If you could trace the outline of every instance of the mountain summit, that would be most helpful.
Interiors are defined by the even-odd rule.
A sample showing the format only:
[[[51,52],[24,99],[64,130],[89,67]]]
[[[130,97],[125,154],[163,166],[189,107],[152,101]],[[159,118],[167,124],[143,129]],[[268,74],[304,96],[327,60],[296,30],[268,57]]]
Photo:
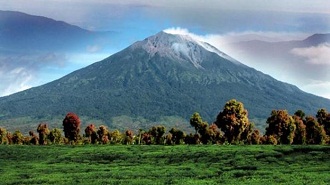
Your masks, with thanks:
[[[209,122],[214,121],[215,117],[226,101],[234,98],[242,101],[249,112],[250,118],[256,118],[267,119],[272,109],[288,109],[291,113],[301,108],[308,114],[315,114],[318,109],[324,107],[330,110],[330,100],[312,95],[304,92],[292,85],[278,81],[271,77],[238,62],[212,46],[183,35],[174,35],[161,32],[155,35],[135,43],[123,50],[101,61],[76,71],[53,82],[5,97],[0,98],[0,119],[7,120],[11,118],[28,117],[42,119],[65,115],[69,111],[75,112],[81,116],[102,120],[112,127],[116,127],[115,118],[126,116],[132,118],[142,117],[146,120],[158,121],[170,116],[181,117],[187,120],[196,110]]]
[[[196,40],[187,35],[176,35],[165,33],[163,31],[142,41],[136,43],[131,47],[142,48],[149,53],[152,58],[156,53],[161,56],[171,57],[179,62],[185,62],[189,61],[197,68],[201,68],[201,63],[204,61],[203,56],[205,56],[207,52],[212,52],[218,54],[220,57],[225,58],[233,62],[233,63],[240,64],[238,61],[236,61],[227,55],[211,45],[207,43]]]

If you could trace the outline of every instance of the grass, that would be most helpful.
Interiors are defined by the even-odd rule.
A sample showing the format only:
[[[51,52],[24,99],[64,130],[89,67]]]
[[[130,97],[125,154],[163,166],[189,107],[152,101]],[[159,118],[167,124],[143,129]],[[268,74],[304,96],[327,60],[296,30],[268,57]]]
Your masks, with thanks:
[[[225,145],[221,146],[211,145],[203,145],[191,146],[187,145],[171,146],[133,146],[115,145],[55,146],[32,146],[0,145],[0,184],[118,184],[268,184],[327,184],[330,180],[330,146],[281,146],[261,145],[251,146]]]

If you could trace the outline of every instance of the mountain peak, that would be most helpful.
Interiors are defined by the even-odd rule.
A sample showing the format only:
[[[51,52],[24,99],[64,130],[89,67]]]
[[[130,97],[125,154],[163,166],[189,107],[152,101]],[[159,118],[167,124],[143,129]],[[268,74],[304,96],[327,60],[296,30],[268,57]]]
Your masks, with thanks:
[[[149,37],[132,45],[133,48],[141,47],[149,53],[150,57],[153,57],[156,53],[161,56],[170,57],[179,61],[189,61],[197,68],[202,68],[203,57],[206,53],[211,52],[236,64],[242,64],[220,51],[215,47],[205,42],[195,39],[188,35],[176,34],[172,34],[162,31],[154,35]]]

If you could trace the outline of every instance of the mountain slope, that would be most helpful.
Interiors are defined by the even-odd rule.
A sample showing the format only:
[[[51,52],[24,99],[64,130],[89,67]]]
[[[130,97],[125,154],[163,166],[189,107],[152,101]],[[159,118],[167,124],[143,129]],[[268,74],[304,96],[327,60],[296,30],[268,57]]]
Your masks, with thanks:
[[[64,52],[68,50],[73,51],[81,49],[85,50],[88,44],[93,44],[100,39],[109,39],[110,34],[106,32],[94,32],[86,30],[76,26],[71,25],[61,21],[56,21],[52,19],[40,16],[31,15],[19,12],[7,11],[0,11],[0,52],[25,52],[23,53],[41,51],[60,51]]]
[[[295,84],[307,91],[326,97],[330,97],[329,93],[330,91],[329,87],[330,79],[330,72],[329,56],[328,54],[330,50],[330,33],[326,34],[315,34],[308,37],[306,39],[300,40],[277,42],[270,42],[255,40],[233,43],[226,45],[226,53],[239,60],[244,60],[244,63],[284,81]]]
[[[330,109],[330,100],[306,93],[291,85],[276,80],[271,77],[242,64],[207,44],[196,41],[186,36],[169,34],[161,32],[142,41],[137,42],[125,49],[101,61],[74,72],[60,79],[47,84],[5,97],[0,98],[0,114],[3,120],[12,118],[29,116],[37,118],[52,117],[64,114],[69,111],[75,111],[78,115],[100,119],[110,124],[112,118],[118,116],[144,117],[149,120],[157,121],[163,116],[177,116],[188,119],[194,111],[200,112],[203,117],[210,122],[214,120],[218,112],[229,99],[235,98],[243,102],[248,110],[251,118],[260,118],[265,119],[270,113],[272,109],[288,109],[291,113],[301,108],[308,114],[315,114],[318,109],[324,107]]]

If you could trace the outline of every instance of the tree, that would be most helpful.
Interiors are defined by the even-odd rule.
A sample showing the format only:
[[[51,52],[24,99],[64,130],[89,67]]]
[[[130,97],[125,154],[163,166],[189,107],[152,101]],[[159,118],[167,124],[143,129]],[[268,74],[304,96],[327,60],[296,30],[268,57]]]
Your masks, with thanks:
[[[191,116],[190,121],[190,125],[194,127],[196,132],[196,135],[201,126],[202,122],[203,122],[201,117],[199,113],[197,112],[196,112]]]
[[[12,139],[13,144],[19,144],[19,145],[23,144],[24,140],[24,138],[23,134],[19,131],[18,130],[14,132],[11,139]]]
[[[98,130],[97,133],[99,137],[98,137],[101,143],[105,144],[109,143],[109,139],[108,135],[109,137],[109,132],[106,126],[102,125],[101,125]]]
[[[301,116],[294,115],[293,117],[295,125],[296,125],[295,135],[293,140],[293,144],[305,144],[306,142],[306,125],[305,125],[303,120],[302,119],[304,116],[301,117]]]
[[[122,135],[119,130],[114,130],[114,131],[109,133],[110,143],[113,144],[117,144],[122,143],[122,139],[123,139]]]
[[[70,141],[77,142],[79,138],[80,126],[81,123],[79,118],[75,113],[69,112],[66,116],[63,121],[63,125],[64,129],[63,129],[65,137]]]
[[[164,139],[163,137],[165,133],[165,127],[163,126],[153,126],[149,131],[149,132],[154,139],[156,145],[157,144],[162,144]]]
[[[50,132],[46,123],[40,123],[38,126],[37,131],[39,134],[39,144],[41,145],[43,145],[47,144],[47,138]]]
[[[128,145],[129,144],[133,144],[134,136],[134,135],[133,131],[130,130],[126,130],[125,133],[124,144]]]
[[[248,137],[247,143],[250,144],[259,144],[261,143],[261,139],[260,132],[258,129],[255,129]]]
[[[39,139],[37,135],[32,131],[29,131],[29,134],[31,138],[29,142],[30,143],[34,145],[37,145],[39,141]]]
[[[305,114],[302,110],[298,110],[293,114],[296,116],[300,117],[302,121],[303,119],[304,121],[305,115]]]
[[[234,99],[232,99],[225,104],[223,111],[221,111],[218,115],[216,120],[215,123],[221,130],[224,134],[225,139],[230,143],[234,143],[242,141],[245,141],[247,138],[242,135],[245,132],[250,128],[250,123],[248,119],[248,112],[244,107],[243,103],[240,102]]]
[[[176,144],[182,144],[186,135],[185,134],[184,132],[178,129],[174,128],[173,128],[168,132],[171,133],[172,137],[172,139],[171,137],[173,143]]]
[[[293,119],[288,113],[286,110],[272,110],[271,115],[267,120],[268,127],[266,129],[266,135],[268,136],[273,135],[278,141],[278,143],[285,144],[292,144],[296,128],[296,126]]]
[[[324,128],[327,135],[330,136],[330,113],[328,113],[326,109],[322,109],[318,110],[316,117],[318,122],[322,125],[323,125]]]
[[[61,130],[57,128],[55,128],[51,130],[48,137],[51,143],[56,144],[60,144],[62,141],[62,137]]]
[[[7,136],[7,130],[5,128],[1,128],[0,126],[0,144],[7,144],[8,143]]]
[[[96,144],[98,139],[98,137],[95,126],[94,124],[91,124],[87,126],[85,130],[85,136],[88,137],[89,143],[94,144]]]
[[[306,117],[306,138],[307,144],[324,144],[326,141],[326,134],[324,129],[322,125],[320,125],[314,117],[310,116]]]

